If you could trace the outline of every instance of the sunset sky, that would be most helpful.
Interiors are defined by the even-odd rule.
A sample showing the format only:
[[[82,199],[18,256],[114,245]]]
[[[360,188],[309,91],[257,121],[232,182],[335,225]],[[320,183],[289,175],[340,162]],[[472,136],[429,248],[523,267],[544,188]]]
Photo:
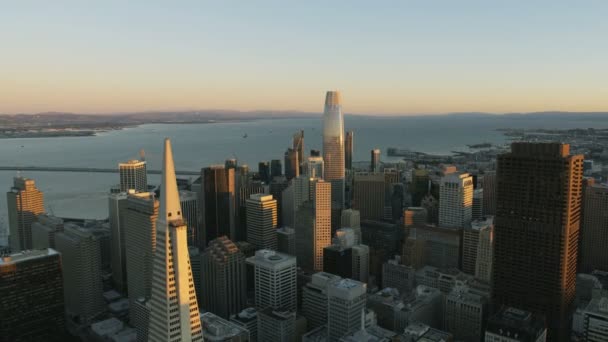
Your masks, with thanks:
[[[181,1],[45,1],[5,1],[0,10],[0,113],[29,113],[49,111],[100,113],[158,110],[209,109],[322,111],[325,90],[338,89],[343,92],[344,110],[348,113],[383,114],[408,114],[480,111],[500,113],[553,110],[576,111],[608,111],[608,1],[453,1]]]

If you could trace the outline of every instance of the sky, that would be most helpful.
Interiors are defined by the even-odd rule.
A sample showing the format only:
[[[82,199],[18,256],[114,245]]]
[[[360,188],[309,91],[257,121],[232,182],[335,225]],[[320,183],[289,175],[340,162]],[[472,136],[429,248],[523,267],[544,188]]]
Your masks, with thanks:
[[[348,113],[396,115],[462,112],[601,111],[608,111],[608,0],[575,1],[556,0],[470,1],[438,0],[402,1],[136,1],[39,1],[4,1],[0,8],[0,113],[30,113],[52,111],[95,113],[197,109],[322,111],[325,90],[340,89],[343,95],[343,110]]]

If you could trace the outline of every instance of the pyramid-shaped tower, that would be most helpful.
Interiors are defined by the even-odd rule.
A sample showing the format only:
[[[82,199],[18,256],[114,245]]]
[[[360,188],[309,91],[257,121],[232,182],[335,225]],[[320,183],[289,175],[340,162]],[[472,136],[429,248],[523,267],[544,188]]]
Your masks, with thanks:
[[[189,256],[187,242],[187,226],[182,216],[170,140],[165,138],[162,172],[160,200],[160,206],[157,223],[156,252],[153,263],[153,267],[150,314],[148,334],[150,342],[169,342],[203,341],[203,336]]]

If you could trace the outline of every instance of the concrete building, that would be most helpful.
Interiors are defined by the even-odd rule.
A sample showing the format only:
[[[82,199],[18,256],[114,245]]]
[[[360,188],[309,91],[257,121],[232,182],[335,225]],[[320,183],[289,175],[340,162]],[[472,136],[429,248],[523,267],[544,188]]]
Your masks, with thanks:
[[[296,316],[295,312],[285,309],[275,309],[268,307],[258,312],[258,341],[279,342],[295,342],[296,328]]]
[[[239,313],[244,307],[247,299],[247,288],[245,256],[231,240],[224,236],[211,241],[201,258],[202,270],[202,298],[199,299],[205,311],[210,311],[223,318],[228,319],[231,315]]]
[[[296,252],[299,267],[309,270],[319,271],[323,271],[323,249],[331,244],[331,184],[322,180],[317,179],[311,182],[311,200],[304,203],[300,206],[297,212],[295,229],[296,233]]]
[[[92,232],[75,224],[66,223],[63,232],[56,234],[56,243],[57,251],[61,253],[64,285],[63,284],[66,311],[69,317],[78,322],[89,323],[98,315],[104,311],[105,307],[102,295],[103,289],[101,270],[101,249],[100,242]]]
[[[455,268],[445,269],[441,269],[430,266],[425,266],[416,271],[416,284],[423,285],[439,289],[443,294],[448,294],[457,286],[463,286],[473,279],[473,276],[464,273]]]
[[[324,272],[319,272],[312,275],[311,281],[302,287],[302,314],[308,319],[308,331],[325,325],[327,321],[327,306],[328,302],[327,289],[329,285],[342,279],[336,275]]]
[[[341,214],[341,228],[350,228],[354,230],[356,241],[355,239],[355,244],[362,244],[361,233],[361,222],[360,213],[358,210],[350,209],[344,209]]]
[[[463,229],[462,267],[462,271],[472,275],[476,274],[477,256],[479,248],[481,232],[483,230],[492,230],[493,224],[493,217],[488,217],[481,220],[475,220],[471,222],[471,224]],[[486,240],[483,247],[485,248],[492,247],[487,245],[487,241]],[[485,253],[489,251],[482,251],[482,256],[486,257]],[[486,239],[488,234],[483,234]],[[487,260],[483,261],[487,263]]]
[[[596,342],[608,340],[608,296],[604,293],[600,295],[597,295],[592,299],[583,312],[583,334],[585,341]]]
[[[585,187],[583,203],[584,205],[584,211],[581,230],[580,259],[580,272],[589,273],[595,270],[608,270],[608,253],[606,253],[606,246],[608,246],[608,184],[592,184]]]
[[[137,192],[147,192],[148,190],[147,180],[146,161],[138,160],[130,160],[123,163],[119,163],[120,185],[120,192],[127,192],[130,190],[134,190]]]
[[[150,342],[173,341],[203,341],[203,335],[192,272],[188,253],[187,238],[187,227],[183,219],[176,179],[170,140],[165,138],[161,180],[160,205],[158,213],[157,233],[156,237],[157,245],[154,262],[148,331],[148,338]]]
[[[236,181],[234,168],[227,168],[223,165],[215,165],[201,169],[204,188],[203,193],[203,202],[204,208],[202,208],[203,218],[203,224],[205,231],[204,243],[200,247],[205,247],[208,242],[220,236],[226,236],[232,240],[236,240],[236,225],[235,221],[236,213]]]
[[[345,201],[345,168],[344,125],[342,111],[341,94],[337,91],[328,91],[326,95],[323,119],[323,158],[325,165],[324,179],[331,183],[331,190],[332,188],[331,198],[336,208],[343,208]]]
[[[485,221],[474,221],[472,225],[479,228],[479,234],[477,250],[477,254],[475,268],[475,277],[489,283],[492,281],[492,276],[494,249],[494,226],[492,217],[487,217]]]
[[[295,229],[288,227],[282,227],[277,230],[277,251],[282,253],[291,255],[296,256],[296,250]]]
[[[126,227],[127,193],[125,192],[119,192],[117,193],[111,193],[108,198],[109,219],[109,223],[111,235],[111,265],[113,285],[119,291],[126,293],[127,291],[126,247]]]
[[[148,342],[148,328],[151,308],[150,307],[151,304],[148,299],[141,297],[131,303],[129,308],[130,314],[130,319],[129,323],[136,329],[137,333],[137,342]]]
[[[37,219],[38,215],[44,213],[44,197],[42,192],[37,188],[33,179],[18,177],[13,178],[13,186],[7,193],[7,201],[9,228],[9,244],[12,251],[20,251],[32,248],[32,235],[31,226]]]
[[[336,282],[330,283],[327,290],[328,298],[328,318],[327,322],[328,330],[328,341],[337,341],[342,337],[349,332],[358,330],[362,328],[361,319],[361,311],[365,309],[367,286],[363,283],[349,279],[343,279]]]
[[[483,213],[483,190],[481,189],[475,189],[473,192],[472,216],[472,220],[476,220],[480,219],[484,216]]]
[[[247,213],[246,217],[247,221],[247,241],[253,245],[257,249],[269,249],[276,250],[277,246],[277,239],[276,232],[278,220],[277,217],[277,202],[272,195],[254,194],[246,201]]]
[[[498,305],[507,305],[546,315],[548,324],[548,339],[553,341],[569,341],[570,319],[575,292],[576,272],[581,203],[583,155],[570,155],[569,145],[556,143],[512,143],[510,152],[499,156],[497,162],[497,212],[495,218],[495,234],[493,272],[494,303]]]
[[[298,151],[291,148],[288,148],[284,155],[285,169],[285,175],[288,181],[300,175],[300,156],[298,155]]]
[[[352,279],[354,279],[367,284],[369,280],[370,258],[370,250],[368,246],[360,244],[352,246],[352,255],[353,259],[352,264],[353,269],[352,272]]]
[[[51,248],[55,249],[55,235],[58,233],[63,231],[63,226],[64,224],[63,219],[46,214],[38,214],[36,222],[32,222],[32,244],[33,249],[44,249]]]
[[[206,312],[200,317],[203,328],[203,337],[205,341],[212,342],[246,342],[250,341],[249,331],[241,326],[230,321],[224,319],[210,312]]]
[[[305,155],[304,150],[305,150],[304,143],[304,130],[300,130],[293,135],[292,140],[292,149],[296,151],[298,155],[299,164],[300,164],[299,174],[303,174],[303,164],[305,159]]]
[[[488,342],[545,342],[547,330],[544,319],[527,311],[520,310],[510,307],[505,307],[488,319],[483,341]]]
[[[288,255],[269,250],[264,249],[256,251],[255,256],[248,258],[247,263],[253,265],[254,269],[255,306],[259,309],[270,307],[274,309],[286,309],[295,312],[297,308],[297,277],[296,258]]]
[[[441,178],[439,197],[439,225],[445,227],[453,227],[462,228],[470,224],[472,217],[473,195],[474,186],[472,177],[467,173],[451,173]]]
[[[237,325],[241,326],[249,332],[250,341],[254,342],[257,341],[257,311],[255,308],[251,307],[243,310],[239,313],[231,316],[230,321]]]
[[[306,167],[306,174],[305,176],[309,178],[318,178],[323,179],[324,173],[324,161],[322,157],[318,156],[311,156],[307,158]]]
[[[348,170],[352,170],[352,166],[354,146],[353,144],[354,142],[354,132],[352,131],[347,131],[345,137],[345,168]]]
[[[406,327],[402,336],[401,341],[404,342],[453,342],[453,336],[448,332],[433,328],[425,324],[421,323],[412,323]]]
[[[151,291],[154,259],[157,243],[157,220],[159,212],[159,203],[152,193],[145,192],[141,193],[135,193],[133,192],[128,194],[127,203],[127,208],[125,212],[125,225],[126,275],[128,292],[131,305],[136,300],[140,298],[150,299]]]
[[[199,201],[199,196],[196,192],[184,190],[180,190],[179,193],[180,203],[184,219],[187,225],[188,246],[197,246],[201,245],[202,235],[201,237],[202,232],[201,228],[202,222],[202,218],[200,214]]]
[[[429,225],[423,225],[410,228],[409,236],[407,240],[416,240],[423,244],[422,253],[422,265],[428,265],[441,268],[460,268],[462,237],[463,232],[461,228],[440,227]],[[416,243],[411,243],[406,245],[415,248]]]
[[[273,196],[273,197],[277,202],[277,226],[280,227],[284,225],[283,218],[283,207],[282,209],[283,201],[283,192],[289,187],[290,183],[285,176],[275,176],[272,180],[269,186],[269,194]]]
[[[382,273],[382,284],[384,288],[395,288],[401,293],[410,293],[413,289],[415,285],[415,270],[412,266],[402,265],[400,256],[395,256],[394,259],[389,260],[383,264]]]
[[[381,153],[380,149],[373,149],[371,150],[371,154],[370,171],[373,172],[380,172],[381,160]]]
[[[281,207],[282,221],[284,226],[295,227],[295,218],[297,211],[302,204],[310,199],[311,196],[310,185],[311,178],[300,176],[291,180],[287,188],[283,190],[281,199],[282,203]]]
[[[421,226],[427,224],[427,210],[422,207],[409,207],[404,210],[403,217],[403,223],[405,228],[409,228],[415,226]]]
[[[474,291],[467,286],[457,286],[446,296],[444,312],[444,329],[453,334],[455,339],[465,341],[479,341],[484,337],[485,324],[488,308],[488,298]]]
[[[0,327],[0,336],[3,341],[60,341],[65,335],[65,323],[63,279],[60,254],[51,248],[41,250],[28,250],[3,256],[0,259],[0,314],[2,320]]]
[[[385,199],[386,199],[385,176],[383,173],[373,173],[359,172],[354,175],[353,198],[353,208],[360,212],[360,218],[364,220],[380,220],[384,219]]]

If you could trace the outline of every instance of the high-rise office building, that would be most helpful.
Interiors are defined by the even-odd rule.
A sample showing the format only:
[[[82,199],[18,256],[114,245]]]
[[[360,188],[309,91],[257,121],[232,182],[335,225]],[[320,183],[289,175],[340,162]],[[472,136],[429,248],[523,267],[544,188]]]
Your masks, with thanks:
[[[254,269],[255,297],[255,304],[258,309],[268,308],[277,309],[286,309],[290,311],[295,312],[297,308],[297,276],[296,259],[295,257],[269,250],[257,250],[254,256],[247,258],[247,263],[253,265]]]
[[[101,263],[101,248],[100,241],[91,231],[72,223],[65,223],[64,231],[56,235],[56,243],[57,251],[61,253],[61,263],[63,271],[65,305],[68,316],[78,322],[85,323],[91,323],[95,317],[105,311],[105,304],[102,297],[103,291]]]
[[[361,244],[357,244],[352,247],[352,252],[353,260],[352,264],[353,268],[352,275],[352,279],[354,279],[367,284],[369,280],[370,256],[370,248],[366,245]]]
[[[430,192],[430,178],[429,171],[424,169],[416,169],[412,171],[412,175],[411,188],[410,192],[412,195],[412,202],[413,206],[420,206],[424,197]]]
[[[204,280],[202,276],[203,272],[202,258],[202,254],[199,248],[194,246],[189,246],[188,251],[194,283],[197,299],[199,302],[199,306],[202,301],[203,297],[203,293],[202,289]]]
[[[584,341],[597,342],[608,340],[608,297],[606,294],[600,295],[598,294],[592,299],[583,311],[583,331]]]
[[[288,181],[300,175],[300,161],[298,151],[292,148],[288,148],[284,155],[285,171],[285,175]]]
[[[243,310],[239,313],[235,315],[231,316],[230,321],[246,329],[249,333],[250,341],[254,342],[257,341],[257,311],[254,307],[250,307]]]
[[[202,329],[193,279],[188,252],[187,239],[187,227],[183,221],[178,192],[170,140],[165,139],[161,181],[160,204],[158,217],[156,238],[157,246],[155,255],[152,282],[151,307],[148,333],[149,341],[203,341]]]
[[[608,253],[606,253],[606,246],[608,246],[608,233],[607,229],[608,225],[608,184],[592,184],[585,187],[583,203],[584,207],[581,234],[580,268],[579,272],[589,273],[595,270],[608,270]]]
[[[349,228],[353,229],[355,236],[355,244],[362,244],[361,236],[361,232],[360,213],[358,210],[350,209],[344,209],[341,214],[341,226],[344,228]]]
[[[194,191],[180,190],[179,194],[183,217],[186,222],[188,228],[187,232],[188,238],[188,246],[201,246],[201,220],[198,195]]]
[[[482,206],[483,210],[483,215],[495,215],[496,211],[496,188],[497,184],[496,179],[496,171],[489,171],[483,174],[482,179],[483,187],[482,185],[483,197],[483,202]]]
[[[402,264],[400,255],[393,258],[384,263],[382,269],[382,288],[393,288],[398,290],[402,294],[407,294],[411,292],[415,285],[415,269],[411,266]]]
[[[419,226],[423,225],[427,223],[427,212],[425,208],[421,207],[409,207],[404,210],[403,217],[403,223],[405,228],[409,228],[415,226]]]
[[[226,159],[224,165],[226,169],[233,168],[231,169],[236,169],[238,166],[238,160],[235,158],[228,158],[230,159]]]
[[[346,278],[352,278],[352,274],[353,268],[352,264],[353,260],[353,255],[352,247],[346,247],[339,244],[333,244],[324,248],[323,253],[323,272],[334,274]]]
[[[151,295],[151,291],[153,271],[153,264],[157,242],[157,221],[159,210],[159,202],[155,198],[153,193],[144,192],[140,193],[130,192],[127,198],[127,208],[125,212],[125,224],[126,274],[128,294],[131,303],[140,298],[148,299]]]
[[[120,185],[120,192],[126,192],[132,189],[138,192],[144,192],[148,191],[147,184],[147,180],[146,161],[136,160],[130,160],[124,163],[119,163]]]
[[[345,200],[345,169],[344,126],[342,113],[341,94],[337,91],[328,91],[326,95],[325,106],[323,118],[323,159],[325,163],[325,170],[324,179],[332,184],[332,200],[337,208],[343,208]]]
[[[445,330],[453,334],[455,339],[466,341],[480,341],[484,335],[484,326],[488,309],[488,298],[465,285],[466,286],[457,286],[446,296],[444,312],[444,326]]]
[[[476,220],[480,219],[484,216],[483,213],[483,190],[481,189],[476,189],[473,191],[472,212],[472,220]]]
[[[285,254],[292,255],[296,256],[296,250],[295,231],[293,228],[287,227],[282,227],[277,230],[277,251]]]
[[[246,209],[246,202],[252,194],[265,193],[267,192],[263,183],[258,180],[253,180],[251,174],[243,175],[237,174],[237,196],[236,211],[237,217],[235,221],[236,223],[236,231],[237,241],[247,241]]]
[[[310,330],[326,325],[327,320],[327,303],[328,305],[327,289],[330,283],[339,281],[341,278],[334,274],[323,272],[319,272],[312,275],[310,282],[302,287],[302,314],[307,318],[309,331]]]
[[[304,203],[299,207],[296,216],[295,224],[296,236],[296,254],[298,258],[298,265],[306,270],[323,271],[323,249],[331,244],[331,184],[322,180],[311,180],[311,200]]]
[[[203,297],[199,299],[204,309],[214,313],[219,316],[227,319],[233,314],[237,314],[243,309],[246,302],[247,288],[245,256],[231,240],[224,236],[211,241],[203,254],[201,259],[202,265],[202,291]]]
[[[352,170],[353,153],[353,146],[354,132],[352,131],[347,131],[345,137],[345,168],[349,170]]]
[[[475,220],[471,222],[471,224],[463,229],[462,265],[462,271],[471,275],[476,274],[477,258],[479,250],[480,241],[483,230],[491,230],[493,225],[493,217],[489,217],[482,220]],[[483,249],[487,249],[488,248],[487,241],[484,241]],[[487,251],[483,250],[482,254],[487,261],[486,255]],[[487,234],[484,234],[483,238],[487,238]]]
[[[269,249],[276,250],[277,246],[277,238],[276,234],[277,224],[277,202],[272,195],[258,194],[253,194],[246,202],[247,212],[246,216],[247,224],[247,241],[253,245],[257,249]]]
[[[235,169],[219,165],[203,168],[202,173],[204,188],[203,202],[204,206],[204,232],[205,230],[204,243],[200,244],[202,248],[210,241],[220,236],[226,236],[232,240],[236,238],[235,219],[236,212],[235,183]]]
[[[110,193],[108,200],[109,218],[109,223],[111,234],[111,265],[113,285],[119,291],[124,293],[127,289],[126,251],[126,232],[127,228],[126,224],[127,192]]]
[[[294,342],[296,333],[296,313],[287,309],[273,309],[271,306],[258,311],[258,341],[279,342]]]
[[[38,215],[44,212],[44,197],[42,192],[37,188],[33,179],[18,177],[13,178],[13,185],[7,194],[7,203],[9,223],[9,230],[10,238],[9,243],[12,251],[18,251],[32,248],[32,238],[31,227],[32,223],[36,221]]]
[[[361,172],[354,175],[354,191],[353,208],[359,211],[361,219],[366,220],[380,220],[384,219],[385,201],[386,197],[385,193],[386,189],[385,184],[385,175],[382,173],[371,173]]]
[[[380,172],[381,158],[381,153],[380,149],[372,149],[371,152],[370,172]]]
[[[318,178],[323,179],[324,177],[324,161],[322,157],[318,156],[311,156],[307,158],[306,167],[306,176],[309,178]]]
[[[36,222],[32,223],[32,249],[42,249],[51,248],[55,249],[55,235],[58,233],[63,231],[64,222],[61,218],[45,214],[38,214]]]
[[[15,341],[43,341],[58,342],[65,341],[65,323],[63,279],[60,254],[51,248],[41,250],[28,250],[3,256],[0,259],[0,315],[2,322],[0,326],[0,340],[4,342]]]
[[[484,342],[546,342],[547,331],[544,318],[526,311],[510,307],[505,307],[488,319],[484,336]]]
[[[451,173],[441,178],[439,201],[439,225],[446,227],[458,227],[462,228],[470,224],[472,218],[473,192],[473,179],[468,173]]]
[[[366,296],[367,288],[365,284],[351,279],[343,279],[336,282],[329,283],[327,291],[328,297],[328,317],[327,321],[328,331],[328,341],[337,341],[347,333],[361,329],[361,316],[366,304]]]
[[[582,180],[583,156],[569,154],[569,145],[556,143],[512,143],[510,152],[499,156],[497,162],[497,210],[495,218],[495,236],[493,266],[493,276],[494,302],[498,305],[507,305],[546,315],[548,324],[548,339],[554,341],[569,340],[570,315],[575,292]]]
[[[298,209],[302,204],[310,199],[310,178],[304,176],[300,176],[295,178],[290,182],[288,187],[282,192],[282,203],[281,207],[282,213],[281,212],[283,226],[295,227],[295,217]]]
[[[268,161],[258,162],[258,173],[260,178],[264,183],[269,184],[271,180],[271,175],[270,164]]]
[[[439,227],[431,225],[415,226],[410,229],[410,234],[406,242],[405,247],[413,249],[405,252],[409,255],[405,257],[406,264],[416,267],[422,266],[413,261],[421,257],[421,264],[441,268],[460,268],[460,262],[463,230],[458,228]],[[416,252],[421,252],[423,255],[415,255]]]
[[[492,279],[492,270],[494,251],[494,222],[493,217],[487,217],[485,220],[473,221],[472,225],[479,231],[476,260],[475,265],[475,277],[488,283],[491,283]]]
[[[303,174],[303,170],[302,165],[305,159],[304,150],[304,132],[305,131],[301,130],[300,131],[294,134],[292,140],[292,146],[293,150],[297,151],[299,163],[300,165],[299,174]]]
[[[271,181],[274,177],[278,177],[283,175],[283,169],[282,165],[281,160],[277,159],[273,159],[275,160],[271,160],[270,167],[271,175]]]
[[[283,211],[282,207],[283,199],[283,193],[288,187],[290,183],[285,176],[276,176],[271,182],[269,186],[269,192],[277,202],[277,225],[281,226],[285,225],[283,221],[283,214],[282,216]]]

